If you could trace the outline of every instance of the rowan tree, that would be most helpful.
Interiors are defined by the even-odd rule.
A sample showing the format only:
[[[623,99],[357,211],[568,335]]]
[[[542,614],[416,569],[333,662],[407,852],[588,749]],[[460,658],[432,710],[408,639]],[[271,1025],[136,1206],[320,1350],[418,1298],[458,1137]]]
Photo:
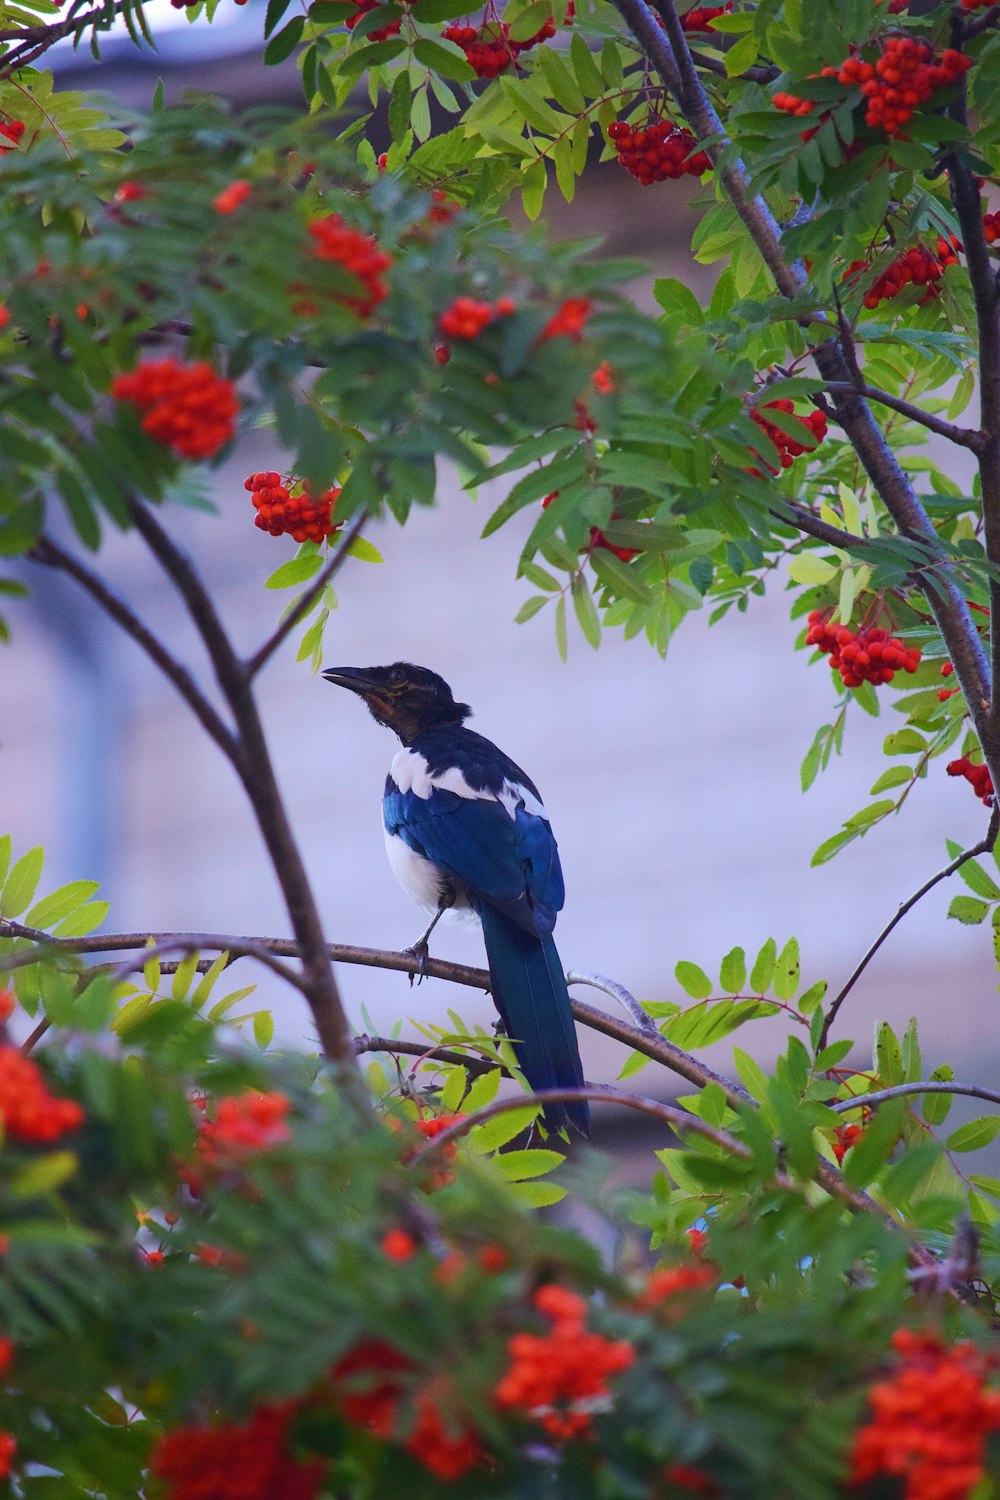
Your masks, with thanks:
[[[511,0],[471,14],[456,0],[270,0],[262,16],[263,65],[297,58],[307,109],[239,113],[200,97],[136,117],[59,89],[40,65],[56,41],[95,46],[115,22],[151,43],[138,0],[27,0],[4,8],[0,70],[0,183],[7,227],[0,332],[0,553],[62,572],[143,649],[236,772],[280,883],[292,936],[118,932],[87,874],[42,896],[43,854],[0,840],[0,1175],[0,1473],[19,1497],[193,1500],[357,1500],[389,1494],[661,1500],[681,1496],[982,1500],[1000,1492],[1000,1388],[994,1376],[1000,1182],[962,1163],[1000,1131],[1000,1090],[921,1057],[918,1017],[900,1039],[882,1024],[871,1061],[858,1066],[848,1004],[858,976],[901,918],[940,879],[964,880],[949,914],[1000,931],[994,791],[1000,771],[1000,284],[999,7],[970,0],[741,0],[679,12],[673,0]],[[609,1196],[586,1152],[545,1131],[507,1040],[459,1022],[420,1038],[353,1035],[332,965],[362,962],[413,974],[418,958],[328,943],[272,767],[254,684],[265,664],[318,668],[335,574],[372,552],[366,522],[434,502],[440,460],[507,489],[484,534],[529,509],[523,628],[598,639],[609,628],[661,653],[694,609],[732,630],[752,595],[788,584],[797,646],[832,677],[837,709],[805,758],[804,787],[827,766],[857,713],[897,712],[870,802],[815,852],[820,863],[915,803],[927,778],[948,773],[984,805],[982,840],[922,882],[836,994],[802,980],[796,941],[721,954],[712,974],[677,956],[677,1001],[640,1004],[623,974],[599,983],[614,1011],[575,1001],[576,1018],[622,1043],[622,1081],[584,1094],[653,1117],[664,1133],[651,1192]],[[656,283],[657,316],[641,315],[619,289],[631,267],[511,227],[513,201],[533,220],[598,157],[616,161],[655,197],[697,178],[694,254],[722,268],[707,307],[676,279]],[[282,555],[271,585],[296,591],[255,652],[243,659],[173,525],[191,486],[251,423],[273,432],[274,467],[251,474],[218,526],[255,525]],[[100,555],[108,527],[129,531],[174,588],[205,646],[223,706],[115,589]],[[270,1019],[225,982],[237,957],[265,967],[307,1000],[320,1054],[273,1049]],[[570,1190],[614,1227],[614,1257],[538,1214]],[[786,1049],[770,1073],[752,1055],[755,1021],[785,1018]],[[718,1075],[697,1054],[740,1029],[737,1079]],[[953,1096],[983,1098],[995,1111],[948,1131]],[[431,959],[429,973],[486,988],[484,973]],[[657,1096],[679,1075],[689,1091],[673,1105],[635,1090],[639,1068]],[[976,465],[970,494],[948,468],[955,446]],[[16,652],[19,584],[3,580]],[[392,140],[380,155],[368,139],[378,110]],[[187,8],[191,25],[211,25],[212,1]]]

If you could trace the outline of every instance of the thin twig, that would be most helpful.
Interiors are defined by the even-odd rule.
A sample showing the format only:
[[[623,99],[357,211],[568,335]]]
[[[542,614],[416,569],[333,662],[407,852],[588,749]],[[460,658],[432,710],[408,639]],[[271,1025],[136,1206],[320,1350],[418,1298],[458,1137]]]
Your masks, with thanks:
[[[381,1052],[415,1057],[423,1060],[440,1062],[461,1067],[474,1077],[500,1069],[503,1076],[510,1076],[503,1064],[491,1059],[469,1055],[454,1049],[366,1034],[361,1034],[353,1038],[354,1051],[358,1055],[375,1052]]]
[[[245,664],[248,677],[253,678],[279,648],[290,633],[306,615],[323,590],[336,574],[349,554],[351,546],[360,535],[370,515],[364,511],[355,520],[338,547],[311,585],[303,594],[272,634]]]
[[[979,452],[984,444],[983,435],[980,431],[955,424],[939,417],[904,399],[864,383],[860,385],[854,382],[827,381],[824,388],[832,393],[852,391],[868,400],[885,406],[957,445]]]
[[[866,542],[866,538],[825,522],[791,500],[782,500],[781,506],[770,506],[770,514],[783,525],[793,526],[805,533],[841,550],[849,551],[853,548],[862,545]]]
[[[155,943],[132,958],[114,966],[112,974],[116,983],[143,969],[148,962],[163,954],[177,952],[188,954],[201,951],[199,947],[191,941],[190,937],[178,936],[166,938]],[[307,986],[302,977],[283,963],[268,950],[249,942],[244,944],[235,952],[231,949],[219,950],[230,952],[231,956],[249,957],[254,959],[271,972],[303,993],[307,993]],[[212,940],[208,946],[219,948],[218,939],[209,935]]]
[[[969,860],[992,849],[1000,829],[1000,808],[994,807],[986,835],[980,842],[964,851],[926,881],[909,897],[903,902],[869,947],[828,1009],[819,1043],[819,1050],[826,1045],[831,1027],[843,1003],[867,966],[899,922],[923,896],[941,881],[948,878]]]
[[[642,1032],[659,1037],[659,1033],[654,1021],[643,1008],[640,1002],[622,985],[601,975],[591,972],[569,971],[566,975],[567,985],[579,984],[598,989],[617,1001]]]
[[[782,70],[773,65],[766,66],[750,66],[738,75],[739,79],[767,85],[774,82],[780,75]],[[693,59],[700,68],[725,78],[729,78],[724,58],[714,58],[692,47],[691,54]]]
[[[137,644],[172,683],[209,735],[234,765],[239,757],[238,741],[200,689],[188,670],[175,658],[123,600],[113,594],[100,577],[50,539],[42,536],[28,554],[29,559],[45,566],[62,570],[72,577]]]
[[[846,1113],[856,1109],[871,1108],[893,1098],[931,1093],[942,1094],[956,1094],[980,1099],[1000,1106],[1000,1092],[978,1086],[940,1080],[927,1080],[905,1083],[840,1101],[829,1106],[835,1113]]]

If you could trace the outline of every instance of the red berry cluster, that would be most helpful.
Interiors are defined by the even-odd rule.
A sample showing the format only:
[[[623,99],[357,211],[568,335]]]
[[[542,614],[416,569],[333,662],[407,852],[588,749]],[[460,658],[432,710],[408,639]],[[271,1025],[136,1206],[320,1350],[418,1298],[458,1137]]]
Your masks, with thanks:
[[[716,1283],[718,1279],[717,1269],[710,1263],[688,1263],[652,1271],[643,1289],[633,1304],[637,1311],[652,1312],[662,1309],[663,1305],[685,1292],[704,1290]],[[697,1254],[703,1249],[707,1237],[702,1230],[689,1230],[688,1234],[691,1241],[692,1251]]]
[[[399,34],[401,29],[401,21],[397,19],[388,23],[383,27],[374,29],[366,35],[365,41],[373,43],[384,41]],[[355,0],[357,8],[345,24],[348,30],[353,30],[365,14],[379,7],[381,0]],[[406,0],[401,1],[406,4]]]
[[[961,0],[962,8],[967,11],[986,8],[995,3],[995,0]]]
[[[567,298],[545,325],[539,337],[544,340],[560,336],[566,336],[578,342],[593,309],[593,305],[590,299],[585,297]]]
[[[380,249],[372,237],[346,225],[340,215],[334,213],[310,223],[307,228],[315,241],[313,255],[318,259],[338,263],[361,283],[364,289],[364,295],[338,294],[335,300],[354,310],[361,316],[369,316],[389,293],[381,275],[392,265],[392,257]]]
[[[627,563],[640,554],[640,549],[634,549],[622,547],[609,542],[603,532],[599,528],[591,526],[588,544],[580,549],[581,555],[588,554],[596,549],[602,549],[610,551],[622,561]],[[561,493],[557,490],[545,496],[542,502],[542,508],[547,508]],[[620,519],[617,513],[612,513],[612,521]]]
[[[141,426],[153,438],[186,458],[194,460],[209,458],[233,439],[239,406],[233,381],[218,376],[210,364],[203,361],[185,364],[171,358],[141,364],[132,374],[116,376],[110,391],[119,400],[133,405],[144,413]]]
[[[876,685],[892,682],[897,670],[914,673],[921,659],[920,649],[906,646],[904,642],[884,628],[863,626],[856,632],[845,625],[835,625],[830,618],[830,611],[813,610],[808,616],[808,627],[805,642],[830,656],[830,667],[840,672],[845,687],[856,688],[866,681]]]
[[[251,193],[251,185],[247,180],[236,179],[213,198],[213,209],[221,215],[228,215],[234,213],[247,199]]]
[[[11,150],[18,145],[25,132],[25,125],[22,121],[14,119],[0,121],[0,135],[13,144],[9,146],[0,146],[0,151],[6,152]]]
[[[733,3],[729,3],[718,6],[692,8],[680,17],[681,25],[685,33],[700,32],[712,30],[711,23],[719,16],[731,12]]]
[[[478,27],[452,24],[444,28],[442,35],[462,49],[469,64],[479,78],[494,78],[507,69],[516,66],[519,55],[554,36],[556,31],[554,19],[550,17],[534,35],[523,41],[511,40],[509,27],[505,22],[489,21]]]
[[[291,1455],[289,1427],[297,1414],[299,1403],[287,1402],[278,1405],[257,1407],[246,1424],[225,1423],[209,1427],[183,1427],[166,1433],[155,1446],[150,1463],[151,1472],[169,1485],[169,1500],[203,1500],[209,1496],[225,1496],[227,1500],[268,1500],[279,1495],[284,1500],[313,1500],[320,1488],[324,1466],[319,1460],[303,1464]]]
[[[341,523],[332,521],[333,510],[342,490],[335,485],[314,497],[305,484],[294,495],[290,487],[294,481],[286,481],[275,471],[252,473],[244,482],[244,486],[250,493],[256,512],[255,525],[273,536],[290,535],[297,542],[312,541],[318,543],[337,532]]]
[[[862,97],[867,101],[865,121],[869,126],[883,130],[891,138],[909,121],[917,108],[928,100],[937,89],[956,82],[971,65],[972,59],[953,49],[945,49],[938,58],[929,46],[908,36],[891,36],[886,39],[882,54],[874,65],[850,57],[836,74],[841,83],[860,85]]]
[[[199,1125],[196,1143],[196,1160],[193,1166],[185,1165],[179,1170],[182,1179],[196,1196],[201,1196],[206,1179],[235,1168],[252,1157],[287,1141],[291,1133],[286,1117],[290,1107],[288,1097],[281,1092],[263,1093],[249,1091],[241,1095],[225,1097],[219,1103],[214,1119],[204,1118]],[[200,1108],[206,1107],[202,1099]]]
[[[490,324],[498,318],[511,315],[516,309],[516,304],[508,297],[502,297],[493,303],[466,296],[458,296],[440,316],[438,327],[443,336],[465,340],[473,340]]]
[[[891,1339],[899,1358],[894,1368],[867,1392],[872,1419],[856,1433],[850,1460],[850,1485],[867,1487],[872,1480],[887,1476],[895,1489],[899,1481],[905,1481],[905,1500],[966,1500],[985,1480],[984,1458],[987,1439],[1000,1428],[1000,1393],[985,1386],[993,1360],[966,1341],[946,1349],[937,1336],[901,1329]]]
[[[17,1444],[15,1437],[8,1432],[0,1431],[0,1478],[9,1477],[16,1452]]]
[[[973,764],[967,756],[954,760],[946,765],[947,775],[965,778],[973,788],[975,795],[983,801],[986,806],[992,807],[994,798],[994,788],[988,767],[984,764]]]
[[[832,1149],[838,1165],[842,1164],[847,1151],[855,1145],[864,1133],[864,1127],[859,1124],[846,1124],[835,1128]]]
[[[587,1302],[577,1294],[557,1285],[545,1285],[533,1294],[535,1307],[551,1322],[551,1332],[544,1336],[518,1332],[508,1340],[509,1366],[495,1388],[495,1398],[501,1409],[519,1411],[539,1422],[551,1438],[562,1440],[584,1437],[591,1432],[591,1413],[609,1400],[608,1378],[629,1368],[636,1356],[632,1344],[622,1340],[612,1341],[586,1330]]]
[[[994,244],[1000,237],[1000,211],[988,213],[984,216],[983,224],[984,238],[988,244]]]
[[[636,129],[621,121],[611,123],[607,128],[607,136],[616,151],[619,164],[644,185],[668,179],[677,179],[686,174],[700,176],[711,168],[711,161],[705,152],[696,150],[695,137],[664,119],[653,119],[644,128]]]
[[[615,389],[615,383],[613,367],[608,360],[604,360],[591,372],[591,379],[598,393],[602,395],[610,395]]]
[[[338,1406],[347,1420],[386,1441],[394,1436],[399,1405],[411,1384],[406,1378],[412,1367],[408,1357],[383,1340],[363,1339],[333,1367],[330,1380]],[[406,1451],[439,1479],[453,1482],[481,1462],[486,1455],[476,1434],[465,1424],[457,1406],[454,1386],[443,1374],[417,1390],[409,1389],[414,1416],[404,1443]],[[371,1379],[359,1389],[366,1376]]]
[[[34,1062],[15,1046],[0,1046],[0,1120],[7,1137],[25,1143],[49,1143],[80,1127],[84,1118],[82,1108],[74,1101],[57,1098],[50,1093],[42,1073]]]
[[[945,238],[938,235],[933,251],[928,245],[916,245],[895,259],[876,279],[863,298],[863,306],[873,310],[881,301],[894,299],[907,285],[924,286],[928,288],[922,302],[938,295],[936,284],[942,277],[947,266],[958,264],[958,254],[964,247],[954,234]],[[868,268],[866,261],[851,262],[843,278],[849,282]]]
[[[791,437],[763,414],[768,409],[776,409],[790,416],[795,416],[794,403],[788,399],[778,399],[750,412],[751,418],[766,434],[777,449],[780,457],[780,468],[776,468],[760,455],[756,453],[772,475],[777,475],[781,469],[788,469],[795,458],[809,452],[825,438],[828,428],[827,418],[821,410],[817,409],[798,419],[812,432],[815,442],[812,447]],[[751,468],[747,471],[759,478],[764,477],[757,468]]]
[[[882,53],[874,64],[852,55],[838,67],[824,67],[818,76],[835,79],[846,86],[859,87],[866,104],[865,124],[881,129],[890,137],[895,136],[916,111],[937,89],[955,82],[972,64],[972,59],[953,49],[945,49],[938,58],[929,46],[908,36],[891,36],[886,39]],[[775,107],[794,116],[807,115],[813,110],[815,101],[778,91],[771,99]]]

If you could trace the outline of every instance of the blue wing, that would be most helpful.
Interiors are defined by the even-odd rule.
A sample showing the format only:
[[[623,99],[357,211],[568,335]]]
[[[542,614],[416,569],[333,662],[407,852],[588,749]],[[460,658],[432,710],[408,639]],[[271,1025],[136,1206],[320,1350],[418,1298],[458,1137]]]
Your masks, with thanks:
[[[484,901],[539,938],[549,936],[564,900],[564,887],[556,842],[547,821],[518,805],[513,818],[502,804],[487,794],[472,799],[435,786],[428,798],[390,786],[382,802],[385,827],[461,884],[475,907]]]

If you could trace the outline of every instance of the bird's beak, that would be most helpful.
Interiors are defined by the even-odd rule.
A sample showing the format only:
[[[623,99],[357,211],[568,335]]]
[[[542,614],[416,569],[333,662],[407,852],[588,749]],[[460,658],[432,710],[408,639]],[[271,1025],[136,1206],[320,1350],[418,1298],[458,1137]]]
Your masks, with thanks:
[[[363,696],[377,689],[378,685],[372,677],[368,669],[345,667],[344,668],[326,669],[322,673],[323,678],[333,684],[346,688]]]

